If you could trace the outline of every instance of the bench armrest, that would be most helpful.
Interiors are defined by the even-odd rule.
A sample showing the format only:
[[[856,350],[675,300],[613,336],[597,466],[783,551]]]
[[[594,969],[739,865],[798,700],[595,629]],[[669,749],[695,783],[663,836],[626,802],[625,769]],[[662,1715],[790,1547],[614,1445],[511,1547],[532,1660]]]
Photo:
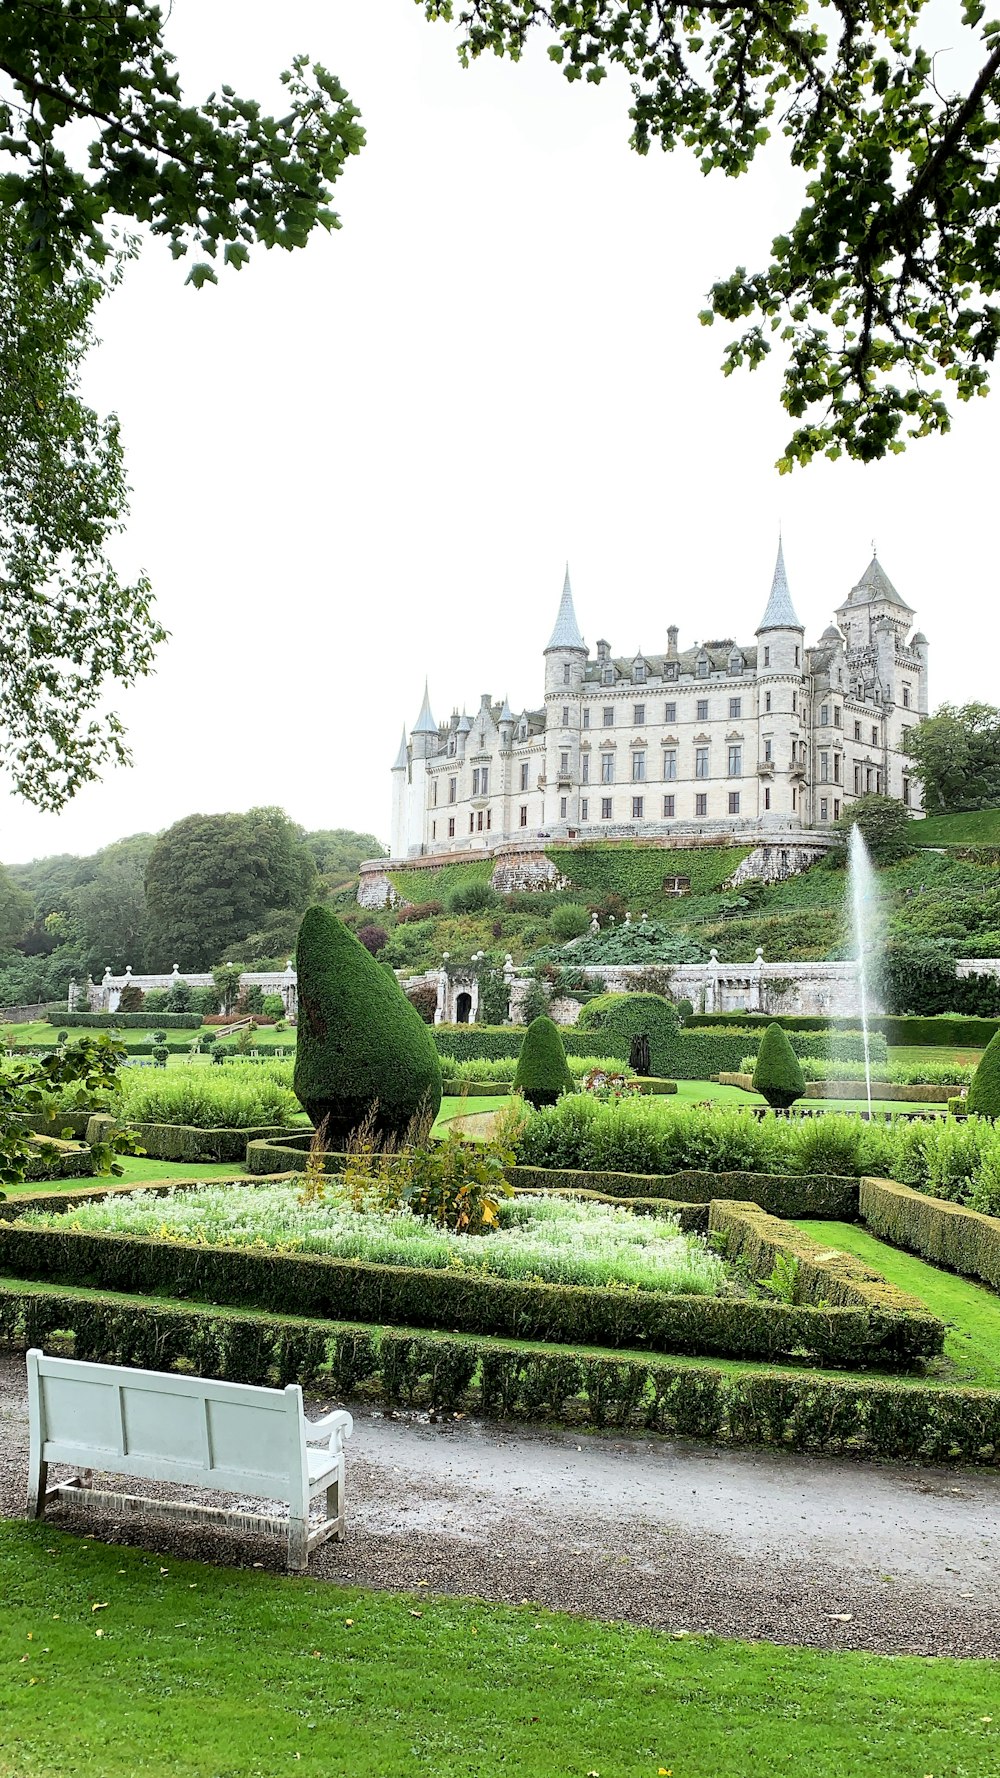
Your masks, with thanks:
[[[335,1410],[317,1421],[305,1423],[306,1443],[310,1445],[321,1445],[327,1442],[332,1450],[339,1450],[346,1439],[350,1437],[353,1431],[353,1419],[350,1413],[345,1410]]]

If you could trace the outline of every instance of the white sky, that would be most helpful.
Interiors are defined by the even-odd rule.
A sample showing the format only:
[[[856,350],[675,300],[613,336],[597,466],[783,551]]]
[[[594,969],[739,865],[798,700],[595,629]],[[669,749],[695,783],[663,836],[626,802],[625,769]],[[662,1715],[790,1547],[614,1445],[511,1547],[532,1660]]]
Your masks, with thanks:
[[[337,73],[362,111],[369,142],[338,185],[343,229],[292,254],[253,252],[247,268],[198,293],[182,284],[188,266],[152,244],[97,319],[103,342],[89,364],[86,398],[120,415],[133,494],[131,525],[117,555],[123,573],[149,572],[170,637],[153,678],[116,701],[129,726],[135,765],[82,792],[60,817],[4,796],[0,852],[8,863],[55,851],[87,852],[129,832],[160,829],[186,814],[277,803],[308,828],[348,826],[388,836],[391,763],[429,675],[434,716],[507,692],[515,709],[541,700],[543,655],[569,557],[579,622],[589,643],[606,634],[616,651],[663,649],[667,624],[679,624],[681,645],[726,634],[750,642],[769,590],[780,520],[794,603],[813,642],[868,562],[872,544],[931,641],[931,702],[996,697],[996,399],[957,411],[952,433],[876,466],[819,463],[782,479],[772,467],[791,431],[772,370],[723,378],[718,367],[730,329],[696,322],[710,284],[737,266],[766,264],[771,237],[797,214],[796,186],[777,149],[749,179],[705,181],[687,156],[629,152],[626,85],[570,86],[539,49],[524,63],[459,66],[450,29],[428,26],[412,0],[175,0],[167,35],[192,102],[225,81],[282,114],[278,72],[303,49]]]

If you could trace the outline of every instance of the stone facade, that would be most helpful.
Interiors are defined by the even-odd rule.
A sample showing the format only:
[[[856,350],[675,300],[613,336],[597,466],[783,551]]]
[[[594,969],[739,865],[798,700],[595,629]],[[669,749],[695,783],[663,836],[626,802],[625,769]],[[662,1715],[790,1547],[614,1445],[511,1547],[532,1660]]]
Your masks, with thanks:
[[[95,1012],[114,1012],[118,1010],[122,991],[129,985],[137,986],[145,993],[152,989],[169,990],[182,979],[191,988],[212,986],[212,973],[182,972],[176,964],[171,973],[145,975],[134,974],[129,966],[123,974],[114,975],[108,968],[100,982],[95,983],[88,978],[82,990],[75,982],[70,984],[68,1006],[70,1011],[76,1010],[82,999],[86,1005],[81,1009]],[[297,977],[290,959],[284,971],[246,972],[241,974],[240,983],[242,987],[259,986],[264,994],[281,993],[286,1016],[294,1019],[297,1014]]]
[[[918,787],[908,774],[907,731],[928,713],[928,643],[912,626],[913,614],[875,557],[813,647],[793,607],[780,546],[770,596],[752,644],[723,637],[680,650],[676,626],[668,627],[665,652],[613,657],[610,642],[599,640],[593,656],[580,635],[567,573],[555,628],[544,654],[544,703],[516,714],[484,693],[474,716],[455,712],[446,724],[433,721],[427,691],[415,726],[403,739],[392,773],[392,857],[400,860],[496,849],[512,842],[670,835],[686,846],[718,836],[733,844],[759,835],[793,840],[826,830],[855,796],[882,790],[919,809]]]

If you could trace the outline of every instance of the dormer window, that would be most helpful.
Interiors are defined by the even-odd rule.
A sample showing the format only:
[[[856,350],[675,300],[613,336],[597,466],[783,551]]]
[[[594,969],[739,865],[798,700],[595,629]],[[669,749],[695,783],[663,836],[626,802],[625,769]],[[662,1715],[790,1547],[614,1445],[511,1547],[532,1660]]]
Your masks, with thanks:
[[[709,657],[703,655],[698,658],[697,667],[697,676],[701,678],[709,677],[710,665]]]
[[[734,652],[730,657],[729,666],[729,671],[731,675],[737,675],[742,673],[744,669],[744,664],[743,657],[738,652]]]
[[[664,668],[664,677],[668,680],[676,680],[679,676],[679,662],[666,662]]]
[[[639,660],[634,663],[633,670],[633,678],[635,683],[640,684],[645,683],[646,677],[646,665],[644,661]]]
[[[606,666],[603,671],[602,677],[604,685],[610,685],[614,683],[615,677],[614,667]]]

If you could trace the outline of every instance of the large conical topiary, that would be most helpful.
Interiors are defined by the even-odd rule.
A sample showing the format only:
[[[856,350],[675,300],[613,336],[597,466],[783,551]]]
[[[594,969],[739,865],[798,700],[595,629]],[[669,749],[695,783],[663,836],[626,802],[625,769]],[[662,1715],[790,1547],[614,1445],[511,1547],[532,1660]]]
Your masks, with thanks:
[[[529,1025],[522,1043],[513,1086],[536,1108],[546,1105],[554,1104],[563,1092],[572,1091],[573,1085],[560,1032],[552,1020],[541,1015]]]
[[[984,1052],[972,1078],[964,1108],[970,1113],[993,1119],[1000,1117],[1000,1031],[991,1040]]]
[[[382,1135],[403,1136],[413,1117],[425,1109],[433,1118],[439,1109],[442,1094],[441,1067],[430,1031],[403,993],[391,971],[380,965],[328,908],[310,907],[302,920],[297,941],[298,1019],[294,1090],[316,1128],[324,1124],[327,1148],[340,1148],[375,1107],[375,1129]]]
[[[762,1094],[772,1109],[786,1110],[804,1093],[805,1083],[801,1067],[784,1029],[775,1022],[766,1027],[757,1056],[752,1083],[755,1090]]]

